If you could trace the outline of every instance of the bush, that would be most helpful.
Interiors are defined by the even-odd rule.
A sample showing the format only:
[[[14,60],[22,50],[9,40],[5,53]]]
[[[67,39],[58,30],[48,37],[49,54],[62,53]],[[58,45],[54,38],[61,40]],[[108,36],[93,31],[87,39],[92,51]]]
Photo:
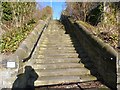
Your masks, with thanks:
[[[36,23],[35,19],[31,19],[27,24],[28,25]]]
[[[0,41],[0,49],[1,53],[11,52],[9,53],[16,51],[16,50],[21,42],[22,42],[33,29],[33,25],[24,25],[22,28],[18,28],[15,30],[10,31],[4,34],[1,40]]]

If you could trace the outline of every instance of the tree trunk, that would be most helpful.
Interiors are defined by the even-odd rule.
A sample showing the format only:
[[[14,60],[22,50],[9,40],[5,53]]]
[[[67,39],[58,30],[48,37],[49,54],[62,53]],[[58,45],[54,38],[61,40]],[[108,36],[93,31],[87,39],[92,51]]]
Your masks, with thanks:
[[[103,11],[104,9],[104,23],[107,23],[107,18],[106,13],[110,13],[109,3],[108,2],[104,2],[103,4],[104,8]]]
[[[117,22],[119,35],[118,40],[118,46],[120,49],[120,10],[118,10],[117,15]]]

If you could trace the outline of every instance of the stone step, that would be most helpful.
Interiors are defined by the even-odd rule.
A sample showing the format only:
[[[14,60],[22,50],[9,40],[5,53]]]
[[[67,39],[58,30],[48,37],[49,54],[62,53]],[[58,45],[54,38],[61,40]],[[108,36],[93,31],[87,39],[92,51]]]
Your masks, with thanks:
[[[35,69],[60,69],[73,68],[79,68],[84,67],[84,64],[80,63],[54,63],[50,64],[49,63],[45,64],[34,64],[33,67]]]
[[[50,50],[48,49],[52,50],[50,49],[59,50],[75,50],[75,48],[73,47],[47,47],[49,48],[45,47],[41,47],[39,48],[44,50],[46,49]]]
[[[69,41],[67,42],[72,41],[71,37],[64,37],[64,33],[62,36],[57,35],[57,36],[51,34],[51,36],[48,35],[48,37],[44,38],[44,41],[49,41],[47,40],[52,41],[54,40],[55,41],[59,40],[58,41],[62,40],[65,41]],[[74,41],[77,41],[77,39],[74,39]],[[57,37],[57,38],[56,39],[56,37]]]
[[[44,52],[46,53],[40,52],[42,53],[39,53],[38,57],[44,57],[42,56],[47,57],[77,57],[80,56],[76,53],[54,53],[46,52],[48,53]]]
[[[59,36],[54,36],[53,34],[53,37],[43,39],[46,40],[54,41],[53,40],[53,38],[55,42],[57,40],[60,41],[58,40],[69,41],[75,41],[73,42],[78,41],[76,38],[66,37],[65,38],[63,33],[62,36],[57,35]],[[57,38],[56,39],[56,37],[57,37]]]
[[[71,62],[72,63],[76,63],[80,62],[80,59],[78,58],[74,58],[64,59],[60,59],[62,58],[57,59],[53,58],[55,59],[48,59],[50,60],[46,59],[33,59],[36,60],[36,63],[66,63]]]
[[[79,57],[82,58],[87,58],[89,56],[85,53],[80,53]]]
[[[53,52],[60,53],[76,53],[76,50],[74,49],[64,50],[66,49],[55,49],[57,50],[53,49],[50,49],[48,50],[44,48],[41,48],[37,51],[42,52],[48,52],[55,53]]]
[[[58,50],[75,50],[76,51],[74,47],[68,47],[64,48],[66,47],[62,48],[45,48],[43,47],[38,50],[48,50],[46,51],[55,50],[57,51]]]
[[[47,42],[50,43],[79,43],[77,41],[75,42],[72,40],[67,40],[59,38],[59,39],[53,41],[53,38],[51,41],[51,39]],[[44,44],[44,41],[43,42]]]
[[[80,47],[78,43],[78,45],[69,44],[65,45],[58,45],[54,44],[48,45],[50,44],[46,45],[42,44],[39,46],[44,48],[49,47],[53,47],[51,48],[58,47],[63,47],[67,48],[68,47],[72,47],[77,46],[75,47]]]
[[[70,44],[79,44],[76,42],[77,43],[72,42],[68,42],[64,41],[65,42],[58,41],[54,42],[50,41],[52,42],[44,41],[43,40],[42,44],[47,44],[52,45],[56,44],[57,45]]]
[[[40,59],[44,58],[50,60],[48,59],[59,58],[78,58],[78,57],[77,53],[76,55],[38,55],[37,58],[42,58]]]
[[[90,74],[90,71],[88,69],[84,68],[80,67],[82,68],[73,68],[59,69],[54,69],[46,70],[48,69],[43,70],[39,69],[35,69],[36,73],[40,76],[62,76],[75,75],[86,75]]]
[[[42,59],[50,61],[48,60],[62,60],[60,59],[68,60],[72,58],[75,59],[79,57],[69,57],[71,56],[65,57],[53,57],[47,56],[49,57],[41,56],[39,54],[39,57],[35,57],[35,59],[37,59],[42,60]]]
[[[52,85],[63,84],[68,83],[66,84],[72,83],[85,82],[91,81],[95,81],[96,79],[96,77],[89,75],[81,75],[79,76],[61,76],[47,77],[39,77],[34,83],[35,86],[39,86],[48,85]]]
[[[58,50],[62,49],[62,50],[66,49],[64,50],[72,50],[70,49],[74,50],[76,48],[72,47],[45,47],[47,49],[51,49]],[[44,47],[40,47],[43,48],[44,48]]]
[[[46,39],[44,40],[54,41],[52,40],[53,38],[55,42],[56,41],[58,40],[69,41],[67,42],[72,41],[70,37],[59,36],[58,38],[58,35],[56,39],[55,36],[54,37]],[[63,35],[64,35],[64,34],[63,33]],[[75,39],[74,38],[74,40],[75,40]]]
[[[63,50],[65,51],[59,50],[55,51],[57,50],[46,51],[48,50],[42,51],[44,50],[40,51],[39,51],[34,54],[39,55],[37,54],[41,55],[39,54],[45,54],[56,55],[60,54],[58,55],[78,55],[78,52],[77,54],[75,50],[73,51],[69,50],[71,51],[67,51]]]
[[[65,44],[63,43],[59,44],[55,43],[51,44],[45,43],[41,43],[40,45],[40,49],[42,46],[43,48],[50,47],[54,47],[52,48],[57,47],[75,47],[80,48],[80,44],[71,44],[67,43]]]
[[[37,80],[48,80],[49,79],[50,80],[54,80],[60,78],[58,79],[63,79],[64,77],[64,79],[68,77],[69,78],[74,78],[79,77],[80,81],[80,82],[84,82],[92,80],[92,81],[97,79],[97,78],[91,75],[82,75],[76,76],[78,75],[74,76],[70,76],[72,75],[68,76],[59,76],[49,77],[45,77],[43,76],[38,78]]]
[[[97,70],[98,69],[92,68],[90,68],[91,75],[99,76]],[[99,77],[98,76],[98,78],[99,78]]]
[[[32,60],[36,62],[32,65],[39,77],[35,82],[35,86],[50,85],[56,84],[71,83],[84,82],[97,80],[96,79],[95,77],[90,75],[91,74],[90,70],[86,69],[84,64],[81,63],[81,60],[84,58],[80,59],[79,56],[86,58],[87,56],[84,54],[80,54],[80,56],[77,52],[81,53],[80,52],[82,51],[81,45],[80,47],[78,40],[76,38],[72,38],[69,34],[63,34],[66,32],[58,29],[60,28],[57,25],[53,24],[54,25],[49,28],[51,30],[47,30],[44,34],[44,40],[41,41],[41,43],[39,43],[39,48],[37,48],[36,53],[33,54]],[[87,64],[87,66],[91,65],[92,64]]]
[[[79,52],[82,52],[82,48],[79,46],[71,45],[73,46],[69,45],[60,45],[52,44],[55,46],[50,45],[46,45],[45,47],[45,45],[38,47],[41,49],[56,49],[54,50],[60,49],[64,49],[62,50],[67,49],[69,49],[67,50],[72,49],[77,49]],[[79,50],[80,50],[81,51],[79,51]]]
[[[91,62],[90,58],[89,57],[85,57],[80,61],[83,63],[87,63]]]
[[[94,67],[93,63],[89,61],[85,64],[85,67],[92,68]]]
[[[58,32],[54,32],[54,34],[50,34],[49,32],[47,37],[50,37],[55,39],[60,38],[65,38],[67,39],[72,38],[67,34],[66,34]],[[57,36],[57,38],[55,38],[53,37]]]
[[[80,45],[78,43],[68,42],[63,42],[59,41],[59,43],[57,42],[53,42],[49,43],[51,42],[43,43],[41,44],[53,45]]]

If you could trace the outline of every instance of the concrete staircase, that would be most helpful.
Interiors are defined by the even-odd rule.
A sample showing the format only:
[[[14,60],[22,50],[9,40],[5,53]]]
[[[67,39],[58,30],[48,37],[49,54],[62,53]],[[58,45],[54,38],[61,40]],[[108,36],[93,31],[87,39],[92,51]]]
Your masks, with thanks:
[[[50,85],[57,84],[72,83],[81,82],[92,81],[96,80],[96,77],[92,76],[90,70],[86,69],[83,63],[81,63],[81,59],[78,57],[79,55],[77,52],[75,47],[77,47],[80,52],[81,48],[79,44],[75,38],[71,39],[71,37],[67,34],[65,34],[65,31],[61,24],[57,21],[51,21],[51,22],[48,27],[48,28],[43,34],[39,43],[40,44],[39,47],[37,47],[35,52],[32,58],[32,61],[34,61],[34,64],[32,65],[36,72],[39,76],[37,80],[36,80],[34,84],[35,86]],[[83,52],[83,57],[85,57],[84,53]],[[73,42],[72,40],[74,40],[74,44]]]

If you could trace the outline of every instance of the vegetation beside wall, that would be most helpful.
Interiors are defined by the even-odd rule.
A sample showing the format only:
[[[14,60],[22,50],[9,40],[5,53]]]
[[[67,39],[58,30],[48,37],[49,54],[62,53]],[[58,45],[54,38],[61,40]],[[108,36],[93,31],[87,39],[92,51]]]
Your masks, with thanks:
[[[118,38],[119,30],[118,32],[119,21],[117,17],[119,17],[118,15],[120,10],[118,9],[120,6],[120,2],[116,3],[112,2],[107,2],[103,3],[97,2],[67,2],[67,6],[66,10],[63,11],[63,15],[66,15],[71,17],[75,20],[80,20],[88,23],[92,25],[96,28],[96,32],[94,33],[92,34],[94,34],[98,37],[102,39],[105,43],[109,43],[113,48],[117,48],[118,44]]]
[[[39,20],[43,20],[47,18],[50,15],[48,14],[52,14],[52,8],[48,6],[42,9],[40,7],[36,2],[2,2],[1,5],[1,10],[2,10],[0,15],[1,21],[1,28],[3,29],[0,29],[5,31],[5,32],[2,36],[0,40],[0,52],[3,53],[8,54],[13,52],[16,51],[16,50],[20,44],[28,35],[34,28],[38,22]]]
[[[9,31],[5,33],[0,41],[1,44],[0,45],[1,53],[8,53],[8,54],[12,52],[16,51],[16,50],[21,42],[24,40],[33,29],[34,28],[34,24],[30,24],[30,23],[27,25],[25,25],[21,28],[17,28],[13,30]]]

